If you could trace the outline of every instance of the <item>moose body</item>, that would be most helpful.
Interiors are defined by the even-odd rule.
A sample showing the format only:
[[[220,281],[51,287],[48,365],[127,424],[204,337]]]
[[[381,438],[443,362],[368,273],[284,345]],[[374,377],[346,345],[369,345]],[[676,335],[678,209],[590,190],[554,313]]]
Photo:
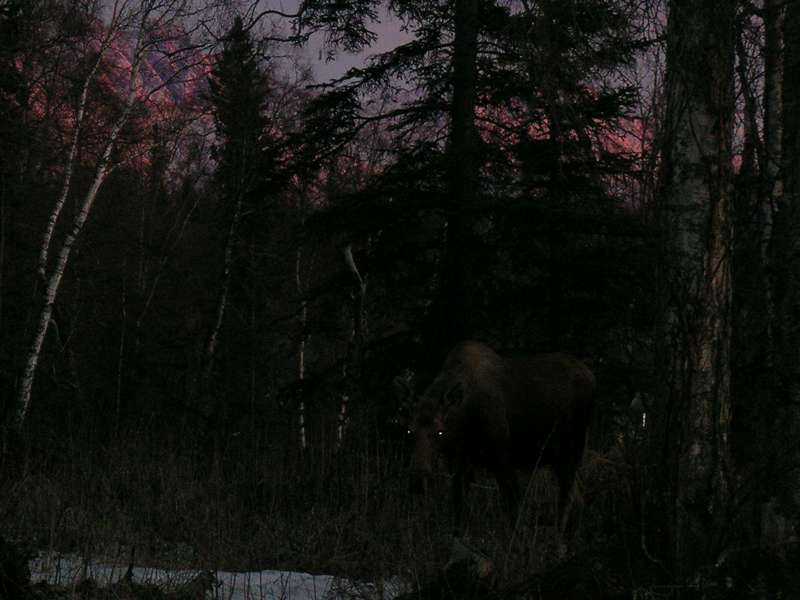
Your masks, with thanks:
[[[448,355],[441,371],[419,400],[413,413],[410,430],[414,436],[414,455],[411,486],[418,488],[432,475],[437,453],[441,452],[454,474],[452,487],[456,532],[460,530],[465,487],[470,483],[476,466],[485,468],[496,478],[507,515],[515,521],[519,500],[517,469],[529,471],[546,465],[551,467],[559,484],[559,532],[563,532],[576,473],[582,460],[592,408],[595,383],[593,374],[582,362],[566,354],[543,354],[517,358],[505,358],[479,342],[469,341],[457,345]]]

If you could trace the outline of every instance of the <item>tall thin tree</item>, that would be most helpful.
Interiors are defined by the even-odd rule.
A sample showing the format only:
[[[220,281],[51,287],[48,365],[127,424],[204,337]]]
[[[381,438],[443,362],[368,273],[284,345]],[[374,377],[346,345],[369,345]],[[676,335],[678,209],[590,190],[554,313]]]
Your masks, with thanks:
[[[672,558],[685,576],[690,574],[721,550],[729,491],[730,369],[729,365],[731,280],[730,271],[732,164],[734,5],[727,0],[672,0],[668,24],[666,136],[663,157],[663,186],[659,206],[663,260],[661,296],[665,304],[661,340],[665,387],[661,426],[667,442],[658,445],[667,451],[670,466],[666,497],[675,499],[671,508]]]
[[[39,274],[44,284],[40,308],[35,322],[33,338],[26,353],[17,393],[17,404],[14,419],[15,428],[22,429],[28,412],[35,375],[44,342],[52,317],[58,292],[72,252],[79,238],[101,188],[117,164],[112,160],[119,136],[129,119],[137,96],[138,73],[147,47],[147,29],[145,25],[151,8],[146,2],[137,12],[127,15],[114,15],[111,26],[112,30],[135,22],[137,34],[132,53],[126,93],[120,112],[111,123],[106,139],[94,168],[94,172],[88,189],[83,193],[69,231],[59,245],[53,265],[47,272],[48,255],[52,242],[52,233],[65,199],[65,190],[69,190],[70,173],[73,165],[78,133],[77,122],[74,141],[70,148],[66,162],[66,170],[61,193],[54,203],[39,254]],[[77,111],[78,116],[82,115],[86,98],[86,91],[94,76],[94,66],[85,80]]]
[[[239,254],[238,248],[242,241],[242,222],[245,215],[253,227],[261,225],[254,223],[258,205],[264,201],[264,185],[270,174],[269,169],[266,137],[268,129],[264,110],[267,92],[267,80],[249,32],[244,28],[241,18],[237,17],[224,40],[224,45],[209,79],[210,91],[219,142],[216,151],[218,166],[216,176],[227,221],[227,230],[223,260],[223,267],[213,323],[206,342],[203,378],[205,387],[213,373],[223,324],[229,300],[234,264]]]
[[[800,437],[800,2],[786,2],[784,41],[785,46],[782,88],[783,94],[782,167],[784,191],[775,219],[774,246],[775,315],[776,323],[774,330],[776,351],[777,385],[773,420],[769,429],[770,463],[777,466],[769,483],[773,506],[773,532],[761,535],[771,543],[783,544],[795,537],[800,526]]]

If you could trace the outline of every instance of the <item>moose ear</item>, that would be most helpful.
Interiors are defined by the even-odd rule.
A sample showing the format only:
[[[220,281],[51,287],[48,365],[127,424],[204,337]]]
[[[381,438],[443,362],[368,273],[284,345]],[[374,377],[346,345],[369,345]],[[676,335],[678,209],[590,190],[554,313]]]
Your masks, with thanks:
[[[445,406],[450,407],[460,403],[463,399],[464,395],[464,391],[461,382],[456,382],[445,394]]]

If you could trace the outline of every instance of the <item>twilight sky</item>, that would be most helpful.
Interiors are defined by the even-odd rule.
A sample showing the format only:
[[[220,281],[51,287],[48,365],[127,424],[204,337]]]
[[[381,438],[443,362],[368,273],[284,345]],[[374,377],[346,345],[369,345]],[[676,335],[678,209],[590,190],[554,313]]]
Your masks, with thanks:
[[[384,9],[380,11],[380,22],[374,24],[370,27],[378,36],[376,43],[370,48],[359,54],[338,53],[335,60],[330,62],[325,60],[325,54],[321,47],[323,42],[323,36],[318,36],[310,41],[310,45],[301,51],[301,56],[305,56],[313,66],[316,80],[320,82],[342,75],[346,70],[354,66],[363,65],[366,58],[371,55],[389,50],[411,39],[410,35],[402,31],[400,21]],[[290,13],[297,11],[299,0],[259,0],[259,9],[271,8]]]

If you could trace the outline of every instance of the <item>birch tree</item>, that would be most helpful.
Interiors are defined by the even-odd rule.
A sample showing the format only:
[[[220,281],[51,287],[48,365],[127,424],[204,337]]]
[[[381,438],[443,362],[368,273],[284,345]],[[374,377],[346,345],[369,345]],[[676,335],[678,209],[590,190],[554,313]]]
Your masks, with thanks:
[[[343,360],[342,375],[344,389],[341,395],[337,420],[336,437],[336,450],[340,450],[349,418],[348,412],[351,396],[360,381],[364,346],[366,334],[366,322],[365,301],[367,289],[368,277],[366,273],[362,275],[356,263],[353,253],[352,243],[348,243],[343,250],[344,262],[351,279],[352,324],[348,346],[347,357]],[[369,238],[366,246],[370,245]]]
[[[63,169],[63,178],[60,192],[48,219],[46,228],[40,248],[37,266],[37,273],[42,282],[46,286],[49,254],[52,238],[65,203],[70,193],[73,174],[75,169],[90,89],[93,85],[99,69],[104,61],[115,31],[113,22],[99,44],[96,58],[83,79],[74,117],[72,137],[67,156]],[[112,134],[119,123],[119,132],[127,120],[132,105],[135,92],[135,81],[139,66],[138,59],[134,58],[128,89],[128,93],[122,113],[117,122],[112,125]],[[141,55],[141,48],[135,48],[134,52]],[[113,143],[108,154],[113,150]],[[136,44],[142,40],[140,36]]]
[[[307,283],[303,276],[306,269],[303,243],[302,238],[298,242],[294,254],[294,278],[297,307],[297,329],[298,333],[297,346],[297,372],[296,395],[298,435],[299,448],[304,454],[308,447],[305,389],[307,364],[307,346],[310,338],[308,322],[308,308]],[[295,191],[296,197],[295,207],[299,220],[299,230],[304,231],[308,202],[308,187],[300,185]]]
[[[37,269],[42,285],[31,339],[24,354],[24,361],[18,384],[13,422],[15,429],[22,429],[28,414],[37,367],[54,312],[59,291],[73,251],[77,245],[100,192],[108,178],[127,156],[120,148],[120,143],[135,111],[142,107],[160,89],[172,81],[161,82],[150,88],[145,87],[140,71],[148,56],[159,53],[169,61],[176,61],[195,51],[197,47],[164,50],[160,44],[170,37],[170,27],[187,14],[187,2],[183,0],[149,0],[137,3],[118,0],[112,4],[102,29],[104,33],[95,45],[88,44],[86,48],[94,57],[83,79],[75,108],[71,142],[65,156],[61,184],[46,223],[38,252]],[[118,60],[112,67],[125,71],[125,83],[120,103],[111,116],[94,159],[91,179],[86,189],[77,193],[77,208],[62,238],[58,236],[66,198],[76,195],[71,178],[77,165],[89,97],[98,81],[98,71],[104,63],[112,60],[109,50],[114,42],[130,49],[126,62]],[[176,79],[189,66],[185,65],[176,71]]]
[[[40,250],[38,267],[40,276],[44,283],[42,305],[35,323],[34,335],[27,352],[18,390],[15,425],[18,430],[23,427],[28,412],[35,375],[45,337],[49,327],[59,289],[73,249],[89,216],[100,189],[115,166],[112,156],[120,134],[128,120],[136,98],[138,73],[143,56],[146,10],[142,10],[136,25],[137,30],[126,94],[121,111],[111,124],[107,138],[95,167],[91,183],[82,197],[79,210],[73,219],[71,227],[58,248],[54,264],[48,270],[47,263],[54,229],[69,190],[70,177],[76,149],[79,121],[76,120],[75,140],[71,146],[61,193],[54,204]],[[76,118],[85,110],[86,95],[82,92]],[[116,13],[112,22],[121,27],[126,20]],[[91,81],[88,77],[84,87],[85,91]]]
[[[721,549],[730,483],[729,445],[730,417],[730,247],[732,231],[731,204],[733,93],[734,7],[728,0],[671,0],[667,38],[667,105],[662,188],[659,207],[663,260],[661,293],[663,301],[662,359],[666,385],[662,416],[666,439],[662,441],[670,456],[668,496],[675,500],[671,509],[672,557],[687,577],[698,567],[714,560]]]
[[[273,172],[268,154],[267,132],[269,128],[265,114],[267,91],[267,78],[259,61],[255,46],[241,19],[237,17],[225,38],[223,47],[209,81],[219,144],[216,150],[218,165],[216,177],[220,192],[221,201],[228,223],[224,252],[222,273],[214,319],[205,348],[204,387],[210,382],[220,342],[224,319],[229,304],[235,263],[241,258],[243,241],[248,240],[248,258],[252,261],[255,230],[266,228],[266,223],[257,217],[265,212],[260,207],[268,201],[266,185]],[[246,231],[242,231],[244,225],[249,225]]]
[[[774,433],[784,429],[775,419],[786,399],[784,375],[787,371],[786,326],[780,305],[792,276],[791,260],[786,253],[791,218],[786,210],[792,203],[784,200],[783,138],[784,32],[785,3],[779,0],[765,0],[762,11],[746,5],[740,12],[737,40],[737,70],[742,99],[743,148],[736,188],[736,228],[734,262],[733,344],[732,351],[734,370],[734,412],[738,421],[735,443],[736,455],[751,474],[744,476],[742,483],[754,492],[750,496],[753,519],[747,531],[750,536],[748,543],[776,547],[779,530],[787,528],[775,483],[783,478],[786,441]]]

